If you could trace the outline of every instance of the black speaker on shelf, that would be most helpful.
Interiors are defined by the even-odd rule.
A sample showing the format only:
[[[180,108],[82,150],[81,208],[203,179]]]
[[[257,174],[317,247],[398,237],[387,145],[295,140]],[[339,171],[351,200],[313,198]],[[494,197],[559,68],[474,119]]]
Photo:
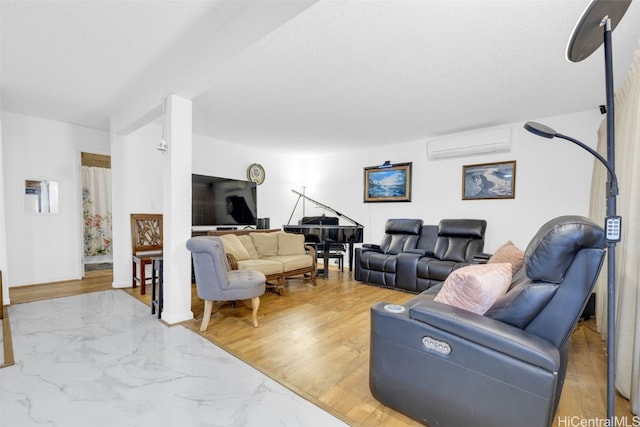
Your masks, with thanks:
[[[257,221],[257,229],[269,229],[270,227],[270,218],[258,218]]]

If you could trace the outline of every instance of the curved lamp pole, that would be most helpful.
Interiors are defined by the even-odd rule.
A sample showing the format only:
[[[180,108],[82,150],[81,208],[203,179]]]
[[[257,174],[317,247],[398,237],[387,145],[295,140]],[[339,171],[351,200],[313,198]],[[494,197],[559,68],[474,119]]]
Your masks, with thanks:
[[[557,137],[558,138],[567,140],[579,146],[587,151],[600,161],[608,171],[610,180],[607,184],[607,197],[618,195],[618,184],[617,177],[612,165],[601,155],[590,147],[577,139],[558,133],[553,129],[543,124],[531,121],[525,123],[524,128],[535,135],[550,139]],[[615,216],[615,211],[611,213]],[[608,211],[606,215],[610,215]]]

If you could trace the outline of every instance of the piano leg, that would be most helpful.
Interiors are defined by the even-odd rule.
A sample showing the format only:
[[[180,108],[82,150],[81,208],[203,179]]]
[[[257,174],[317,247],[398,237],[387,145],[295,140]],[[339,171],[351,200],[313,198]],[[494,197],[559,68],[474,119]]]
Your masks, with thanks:
[[[354,245],[353,241],[351,241],[348,243],[349,251],[349,272],[352,272],[353,268],[353,263],[354,249]]]
[[[323,260],[323,277],[324,279],[328,279],[329,275],[329,254],[330,244],[326,241],[324,245]]]

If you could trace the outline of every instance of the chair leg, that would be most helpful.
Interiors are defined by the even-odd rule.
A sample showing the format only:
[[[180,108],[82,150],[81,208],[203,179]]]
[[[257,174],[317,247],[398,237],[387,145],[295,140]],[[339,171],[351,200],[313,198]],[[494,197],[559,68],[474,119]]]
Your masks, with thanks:
[[[210,319],[213,306],[213,301],[209,300],[205,300],[204,312],[203,319],[201,324],[200,331],[202,332],[206,330]]]
[[[253,325],[256,329],[258,326],[257,313],[260,305],[260,301],[259,297],[255,297],[251,299],[252,305],[252,315]]]
[[[136,286],[136,274],[137,276],[136,267],[136,262],[134,259],[132,262],[132,288],[135,288]]]
[[[277,280],[277,292],[280,297],[282,295],[282,291],[284,287],[285,279],[283,275],[281,276],[279,276]]]
[[[313,286],[316,287],[317,285],[316,276],[318,275],[316,274],[317,270],[315,269],[313,270],[312,270],[310,274],[311,274],[311,278]]]
[[[146,292],[146,269],[147,261],[145,260],[141,260],[140,267],[140,294],[145,296]]]

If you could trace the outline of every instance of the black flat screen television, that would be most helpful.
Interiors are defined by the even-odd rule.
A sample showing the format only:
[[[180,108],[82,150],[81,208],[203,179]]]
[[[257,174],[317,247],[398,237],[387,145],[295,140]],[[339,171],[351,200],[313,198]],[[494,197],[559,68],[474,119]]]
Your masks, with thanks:
[[[192,226],[255,226],[257,222],[257,198],[256,183],[248,181],[192,174]]]

